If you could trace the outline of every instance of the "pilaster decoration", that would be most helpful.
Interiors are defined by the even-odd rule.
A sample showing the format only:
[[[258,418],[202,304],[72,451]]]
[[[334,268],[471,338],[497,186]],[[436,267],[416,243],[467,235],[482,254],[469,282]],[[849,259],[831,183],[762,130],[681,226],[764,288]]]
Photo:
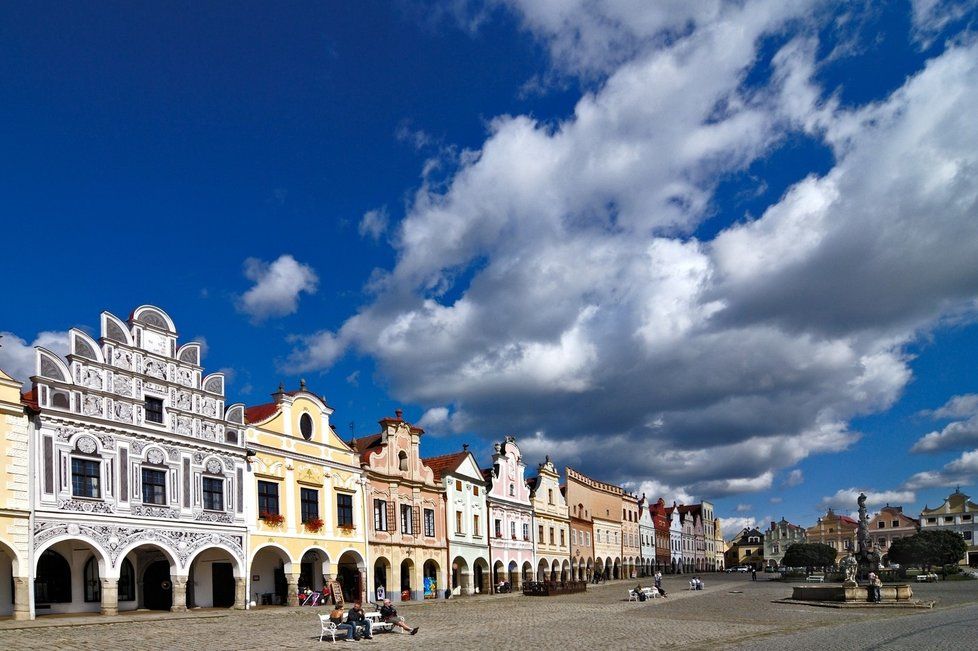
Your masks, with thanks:
[[[138,455],[142,454],[143,450],[147,447],[148,443],[140,441],[134,440],[130,444],[130,448],[134,454]]]
[[[59,510],[89,513],[101,513],[110,514],[115,512],[115,508],[113,504],[107,502],[97,501],[88,501],[68,499],[61,499],[58,504]]]
[[[56,435],[58,440],[62,441],[66,441],[70,440],[73,436],[82,430],[66,427],[60,426],[55,428]]]
[[[150,359],[145,362],[144,373],[147,375],[160,379],[166,379],[166,365],[159,361],[154,359]],[[148,382],[146,386],[150,386]]]
[[[180,449],[176,447],[166,447],[167,454],[170,461],[179,461],[180,457]]]
[[[125,350],[115,349],[113,352],[112,361],[113,365],[128,370],[132,370],[133,366],[133,357],[131,353]]]
[[[102,408],[103,402],[100,397],[92,395],[85,395],[83,402],[82,410],[85,415],[93,416],[102,414]]]
[[[179,511],[176,509],[162,506],[142,505],[135,504],[131,506],[131,513],[136,516],[166,519],[179,519]]]
[[[125,527],[62,522],[46,520],[37,520],[34,524],[33,546],[36,551],[48,541],[59,536],[67,535],[92,540],[107,552],[111,565],[116,565],[123,550],[133,543],[158,543],[175,552],[181,566],[186,566],[188,560],[197,550],[214,545],[223,545],[240,561],[244,564],[243,536],[204,532],[197,532],[137,527]]]
[[[206,455],[202,452],[198,451],[193,453],[193,460],[195,464],[202,464]]]

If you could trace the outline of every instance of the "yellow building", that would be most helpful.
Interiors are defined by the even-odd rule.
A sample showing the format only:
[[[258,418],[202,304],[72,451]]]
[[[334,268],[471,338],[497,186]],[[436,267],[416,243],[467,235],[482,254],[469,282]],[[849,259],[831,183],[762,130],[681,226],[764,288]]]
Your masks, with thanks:
[[[537,581],[566,581],[571,580],[570,563],[570,533],[568,507],[560,488],[559,475],[548,455],[545,462],[538,465],[538,475],[528,481],[531,491],[530,498],[532,505],[535,530],[534,551],[537,564]]]
[[[29,422],[21,401],[20,384],[0,370],[0,479],[0,576],[0,617],[11,616],[15,619],[30,619],[29,591],[31,567],[29,550],[30,522],[28,477],[29,473],[29,459],[28,446]]]
[[[249,597],[258,605],[296,605],[300,591],[321,591],[335,580],[341,585],[345,602],[364,598],[368,569],[363,494],[364,481],[357,454],[336,434],[330,424],[331,408],[319,397],[307,390],[303,380],[298,391],[286,392],[280,385],[273,402],[246,408],[246,440],[251,478],[248,497],[249,541]]]
[[[714,540],[714,570],[721,571],[725,569],[725,553],[726,548],[723,537],[721,522],[720,518],[715,518],[713,530]]]

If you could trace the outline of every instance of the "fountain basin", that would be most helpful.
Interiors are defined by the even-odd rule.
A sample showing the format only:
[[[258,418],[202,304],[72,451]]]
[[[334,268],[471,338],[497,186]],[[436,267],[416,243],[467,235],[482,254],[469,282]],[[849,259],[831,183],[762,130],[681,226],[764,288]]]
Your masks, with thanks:
[[[792,600],[806,601],[844,602],[848,603],[869,602],[868,586],[862,585],[854,587],[847,587],[841,584],[827,585],[801,585],[793,587]],[[909,602],[913,594],[910,584],[884,584],[881,590],[882,603],[890,603]]]

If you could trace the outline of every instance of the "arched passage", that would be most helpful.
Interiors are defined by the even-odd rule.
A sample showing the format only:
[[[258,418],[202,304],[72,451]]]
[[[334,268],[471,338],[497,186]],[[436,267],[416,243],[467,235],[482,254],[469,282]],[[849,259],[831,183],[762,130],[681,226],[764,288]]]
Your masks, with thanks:
[[[240,562],[228,551],[219,547],[209,547],[195,554],[189,565],[187,595],[187,607],[216,608],[244,608],[246,599],[245,580],[241,575]]]
[[[494,589],[497,593],[501,585],[501,584],[509,580],[505,566],[501,560],[496,560],[493,566],[492,578]]]
[[[357,551],[349,550],[341,555],[337,562],[337,569],[336,580],[340,582],[343,592],[344,600],[350,602],[365,599],[366,577],[366,567],[362,556]]]
[[[508,581],[512,590],[518,589],[520,585],[519,567],[516,561],[514,560],[508,564]]]
[[[548,562],[544,559],[541,559],[538,564],[537,573],[537,580],[542,582],[548,580],[549,566]]]
[[[69,538],[59,540],[39,549],[35,556],[34,587],[34,599],[35,611],[37,615],[67,613],[101,612],[105,614],[114,614],[118,611],[114,590],[107,590],[105,608],[102,602],[102,579],[111,580],[112,571],[101,549],[87,540]]]
[[[27,567],[22,566],[19,556],[12,547],[0,540],[0,617],[12,616],[16,619],[28,619],[30,614],[28,600],[27,579],[29,572]],[[24,575],[20,574],[23,569]]]
[[[138,609],[161,610],[169,610],[174,607],[174,588],[181,591],[186,590],[187,582],[181,580],[175,553],[161,545],[150,543],[132,545],[122,551],[119,557],[120,579],[118,605],[119,609],[125,611]],[[122,574],[122,566],[126,561],[130,564],[135,584],[135,591],[129,592],[128,579],[123,585]],[[180,592],[176,601],[181,606],[185,605],[185,592]],[[126,568],[127,575],[130,568]]]
[[[466,560],[460,556],[456,556],[452,563],[451,570],[451,586],[453,595],[465,595],[472,594],[472,573]]]
[[[488,564],[486,560],[480,557],[475,561],[473,566],[474,594],[485,594],[489,593],[490,579],[488,575]]]
[[[613,578],[618,579],[622,578],[621,571],[621,563],[620,559],[616,557],[614,561],[613,570]]]
[[[249,573],[251,577],[250,592],[249,596],[258,606],[279,605],[287,605],[290,599],[289,588],[289,577],[293,572],[293,563],[287,551],[276,545],[265,545],[257,550],[252,558]]]
[[[524,561],[522,568],[522,573],[521,582],[519,585],[520,590],[526,581],[532,581],[533,573],[533,569],[532,564],[528,561]]]
[[[297,586],[300,591],[309,590],[321,592],[325,584],[323,579],[330,574],[330,560],[327,552],[321,548],[313,547],[305,551],[300,560],[300,568]]]
[[[423,595],[425,599],[437,599],[438,595],[439,583],[438,576],[440,567],[436,561],[429,559],[424,562],[423,567]]]
[[[602,559],[599,558],[594,561],[593,572],[589,561],[588,574],[597,577],[604,578],[604,563]]]
[[[563,583],[571,580],[571,570],[570,561],[564,560],[561,565],[560,581]]]
[[[414,563],[411,559],[406,558],[401,562],[400,569],[400,580],[401,600],[406,601],[411,600],[414,595],[414,580],[413,580],[415,568]]]
[[[559,561],[555,560],[551,563],[549,581],[556,581],[560,580],[560,566]]]
[[[373,588],[375,598],[380,601],[386,598],[392,598],[391,593],[393,586],[391,582],[391,563],[386,557],[380,556],[375,559],[373,572],[374,582]]]

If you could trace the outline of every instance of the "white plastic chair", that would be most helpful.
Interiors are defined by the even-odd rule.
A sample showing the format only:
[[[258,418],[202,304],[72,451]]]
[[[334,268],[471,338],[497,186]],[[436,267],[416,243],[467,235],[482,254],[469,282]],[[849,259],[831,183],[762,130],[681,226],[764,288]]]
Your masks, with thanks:
[[[628,593],[628,601],[638,601],[638,597],[635,591],[629,588]]]

